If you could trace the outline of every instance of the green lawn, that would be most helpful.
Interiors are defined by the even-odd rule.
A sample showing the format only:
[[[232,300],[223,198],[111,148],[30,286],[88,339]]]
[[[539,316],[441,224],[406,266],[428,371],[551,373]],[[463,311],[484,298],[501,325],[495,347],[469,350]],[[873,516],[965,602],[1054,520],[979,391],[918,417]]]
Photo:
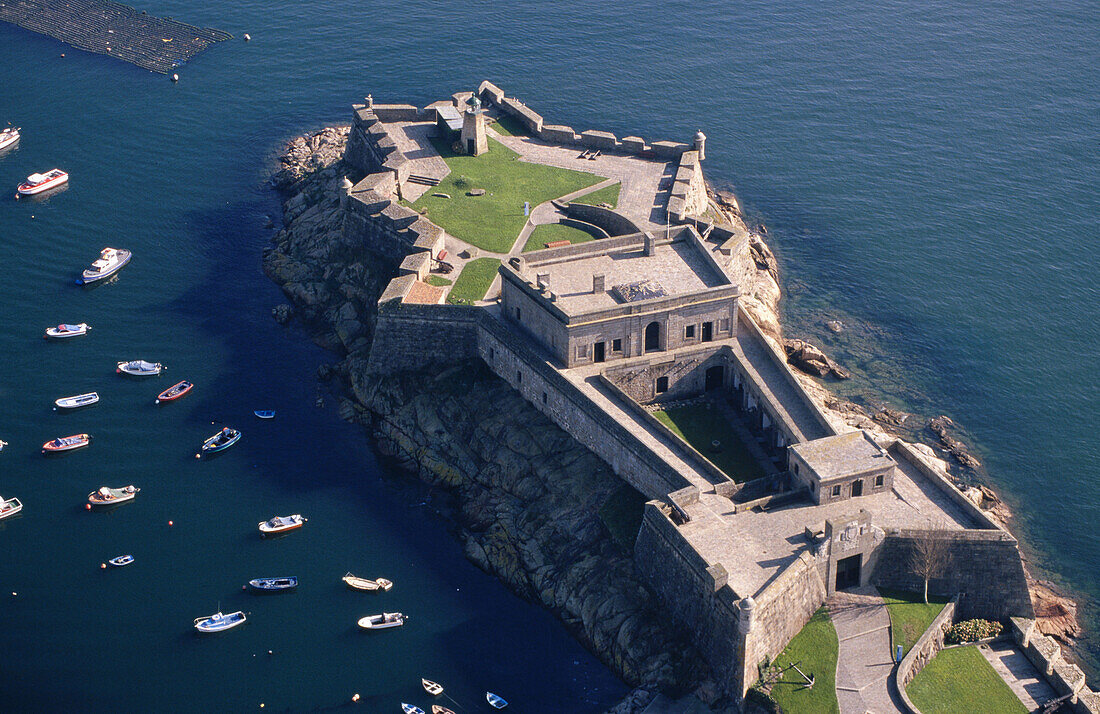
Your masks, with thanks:
[[[627,551],[632,551],[643,516],[644,503],[648,500],[645,496],[627,484],[623,484],[619,489],[614,492],[600,508],[599,513],[600,518],[607,527],[613,539]]]
[[[471,304],[484,298],[486,293],[497,274],[497,270],[501,263],[499,259],[486,257],[473,260],[467,263],[458,277],[448,295],[447,302],[453,304]]]
[[[436,275],[428,275],[425,281],[427,284],[438,287],[445,287],[452,284],[452,280]]]
[[[567,240],[572,244],[594,240],[592,235],[582,230],[558,223],[536,226],[529,237],[523,252],[534,250],[544,249],[547,243],[562,240]]]
[[[500,134],[506,136],[527,136],[528,133],[523,125],[519,121],[508,115],[502,115],[496,121],[489,125]]]
[[[739,483],[759,478],[765,475],[762,469],[722,415],[707,402],[653,412],[653,415],[735,481]],[[721,443],[721,450],[715,453],[710,446],[715,439]]]
[[[941,650],[913,680],[905,690],[914,704],[924,714],[954,714],[961,711],[970,714],[1024,714],[1028,711],[1002,679],[993,669],[974,645]]]
[[[605,180],[592,174],[536,164],[520,162],[518,154],[490,138],[488,152],[478,157],[454,154],[444,143],[436,141],[435,146],[452,171],[438,186],[411,205],[449,233],[475,246],[492,252],[507,253],[526,222],[523,209],[525,202],[529,202],[531,207]],[[466,192],[476,188],[485,189],[486,195],[469,197]],[[452,198],[440,198],[432,193],[446,193]]]
[[[616,183],[598,190],[575,199],[571,202],[589,205],[594,205],[598,206],[602,203],[607,203],[614,209],[617,205],[621,188],[621,183]]]
[[[903,653],[907,653],[941,611],[948,599],[929,597],[929,604],[924,604],[922,595],[897,591],[880,590],[890,616],[894,650],[899,643],[904,648]]]
[[[836,697],[835,680],[839,643],[835,629],[826,611],[823,607],[817,611],[774,662],[780,669],[787,669],[772,687],[771,695],[786,714],[837,714],[839,709]],[[804,674],[814,677],[814,685],[811,689],[801,688],[805,681],[799,673],[789,666],[795,663]]]

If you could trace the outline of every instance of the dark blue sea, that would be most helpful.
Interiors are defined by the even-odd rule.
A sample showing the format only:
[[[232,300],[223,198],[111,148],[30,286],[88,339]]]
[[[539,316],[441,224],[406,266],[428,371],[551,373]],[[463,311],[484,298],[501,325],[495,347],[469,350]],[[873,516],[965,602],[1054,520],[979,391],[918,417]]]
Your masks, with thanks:
[[[1085,597],[1088,634],[1079,651],[1094,673],[1100,652],[1094,599],[1100,594],[1100,464],[1097,355],[1100,351],[1098,145],[1100,97],[1100,11],[1094,2],[841,2],[433,3],[148,0],[138,9],[253,37],[219,44],[180,69],[180,83],[103,56],[87,54],[13,26],[0,26],[0,118],[25,130],[19,149],[0,157],[0,438],[12,444],[0,454],[0,494],[24,501],[26,515],[0,526],[0,677],[4,710],[325,710],[360,692],[368,711],[396,711],[400,700],[427,705],[418,678],[440,680],[467,712],[481,709],[486,688],[503,694],[522,712],[599,712],[628,690],[548,614],[514,596],[463,558],[436,496],[384,473],[363,434],[316,405],[316,367],[331,357],[269,316],[282,297],[259,269],[279,203],[265,183],[278,150],[291,135],[349,120],[351,103],[364,97],[423,105],[490,78],[556,123],[684,141],[700,128],[710,137],[705,167],[712,182],[736,191],[751,219],[765,223],[782,266],[788,330],[817,338],[855,375],[840,392],[860,401],[955,419],[1015,512],[1033,567]],[[116,282],[87,291],[72,284],[74,276],[107,244],[131,249],[136,257]],[[57,166],[71,172],[71,187],[45,202],[13,201],[14,188],[27,174]],[[141,485],[137,502],[107,514],[86,514],[82,499],[96,486]],[[196,638],[190,621],[218,609],[251,611],[248,625],[219,637]],[[239,591],[246,579],[297,574],[303,583],[296,594],[259,600]],[[195,461],[197,446],[224,423],[243,430],[242,442],[215,461]],[[410,613],[410,626],[373,637],[356,631],[356,618],[385,609]],[[261,542],[254,524],[293,511],[311,518],[305,529],[284,539]],[[394,579],[394,591],[374,597],[344,591],[339,579],[347,570]],[[46,439],[86,430],[93,446],[64,458],[44,459],[37,451]],[[155,382],[128,381],[113,373],[117,360],[162,360],[169,373]],[[42,329],[62,321],[91,323],[93,334],[64,344],[45,343]],[[53,398],[97,389],[103,402],[81,414],[53,413]],[[155,393],[183,377],[199,384],[184,401],[156,409]],[[120,553],[134,553],[135,565],[103,572],[99,564]],[[837,337],[823,328],[834,317],[848,327]],[[257,408],[276,409],[275,421],[254,419]]]

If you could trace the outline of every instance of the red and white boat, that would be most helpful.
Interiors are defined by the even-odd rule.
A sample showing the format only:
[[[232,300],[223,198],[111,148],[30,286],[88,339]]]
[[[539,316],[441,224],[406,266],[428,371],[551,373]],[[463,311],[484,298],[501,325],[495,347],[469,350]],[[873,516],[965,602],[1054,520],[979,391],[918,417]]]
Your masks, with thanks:
[[[43,453],[58,453],[78,449],[89,445],[91,438],[89,434],[85,433],[56,438],[43,444],[42,449]]]
[[[23,505],[18,498],[4,499],[0,495],[0,520],[15,515],[21,511],[23,507]]]
[[[277,516],[267,521],[258,523],[258,526],[261,536],[279,534],[300,528],[308,520],[298,514],[287,516]]]
[[[194,385],[188,381],[184,380],[163,391],[159,394],[155,401],[156,404],[173,401],[178,399],[190,392]]]
[[[20,138],[20,132],[19,127],[7,127],[0,131],[0,151],[18,142]]]
[[[69,176],[66,172],[55,168],[43,174],[35,173],[30,175],[25,182],[20,184],[17,189],[19,195],[34,195],[60,186],[68,182]]]

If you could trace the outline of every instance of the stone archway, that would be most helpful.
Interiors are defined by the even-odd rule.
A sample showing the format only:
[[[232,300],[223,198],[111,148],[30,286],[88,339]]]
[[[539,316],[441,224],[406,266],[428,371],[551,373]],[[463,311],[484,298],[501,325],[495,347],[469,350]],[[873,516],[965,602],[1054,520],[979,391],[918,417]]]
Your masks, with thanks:
[[[661,349],[660,341],[661,333],[659,322],[653,321],[646,326],[644,333],[644,351],[647,352],[659,350]]]

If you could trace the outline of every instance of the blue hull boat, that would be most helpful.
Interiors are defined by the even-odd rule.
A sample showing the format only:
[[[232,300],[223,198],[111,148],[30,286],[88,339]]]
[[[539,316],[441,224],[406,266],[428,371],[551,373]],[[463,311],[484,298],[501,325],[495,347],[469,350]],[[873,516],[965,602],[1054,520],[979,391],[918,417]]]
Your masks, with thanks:
[[[234,444],[239,440],[241,433],[237,430],[226,427],[216,434],[204,441],[201,450],[202,454],[209,455],[220,452],[228,448]]]
[[[209,616],[199,617],[194,620],[194,626],[197,631],[201,633],[213,633],[223,631],[244,623],[246,620],[246,615],[241,611],[225,614],[219,612]]]
[[[258,578],[249,581],[248,586],[253,592],[260,593],[268,593],[294,590],[298,584],[298,578],[295,576],[288,577],[268,578]]]
[[[253,412],[255,416],[262,419],[270,419],[274,418],[275,414],[275,410],[257,410]]]
[[[486,700],[494,709],[504,709],[508,704],[508,702],[498,695],[491,692],[486,692]]]
[[[121,567],[128,565],[134,562],[134,557],[131,555],[123,555],[111,559],[108,561],[112,566]]]

